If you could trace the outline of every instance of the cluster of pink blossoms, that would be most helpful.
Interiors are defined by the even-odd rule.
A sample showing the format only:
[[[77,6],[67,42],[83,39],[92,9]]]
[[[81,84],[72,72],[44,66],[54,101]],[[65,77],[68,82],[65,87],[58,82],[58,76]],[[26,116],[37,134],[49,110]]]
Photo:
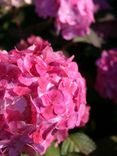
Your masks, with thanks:
[[[97,73],[96,88],[98,92],[99,92],[102,97],[108,98],[112,100],[116,103],[117,103],[117,51],[116,49],[112,49],[114,50],[104,51],[102,53],[101,59],[97,60],[97,64],[98,68]]]
[[[50,0],[36,0],[34,1],[36,8],[36,12],[37,12],[39,16],[46,18],[47,17],[55,17],[55,24],[58,32],[61,32],[64,39],[70,40],[71,39],[77,36],[83,36],[89,33],[89,27],[94,20],[94,15],[93,17],[94,11],[94,5],[92,1],[93,0]]]
[[[0,149],[1,155],[18,156],[22,152],[29,152],[31,156],[33,156],[35,150],[42,155],[54,140],[59,143],[65,139],[68,135],[68,130],[76,127],[80,127],[85,125],[88,120],[90,107],[86,105],[86,86],[84,78],[80,74],[76,63],[72,61],[73,57],[69,58],[66,58],[61,51],[54,52],[50,44],[38,37],[32,36],[25,42],[21,42],[18,48],[11,50],[8,54],[5,50],[0,52]]]

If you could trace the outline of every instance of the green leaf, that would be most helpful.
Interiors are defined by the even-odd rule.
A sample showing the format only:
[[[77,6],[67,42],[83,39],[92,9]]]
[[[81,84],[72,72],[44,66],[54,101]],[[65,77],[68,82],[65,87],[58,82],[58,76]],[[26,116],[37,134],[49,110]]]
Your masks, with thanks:
[[[74,42],[83,42],[91,44],[94,46],[99,48],[100,46],[101,48],[101,44],[105,41],[100,37],[92,30],[90,30],[90,34],[87,35],[83,37],[79,37],[79,36],[74,39]]]
[[[80,154],[78,153],[73,152],[75,153],[69,153],[65,156],[80,156]]]
[[[27,154],[21,154],[21,156],[30,156]],[[34,156],[42,156],[38,154],[37,154]]]
[[[60,151],[59,146],[57,147],[56,148],[54,142],[48,149],[44,155],[45,156],[60,156]]]
[[[79,149],[79,147],[75,144],[76,143],[72,141],[70,137],[70,136],[62,143],[61,154],[64,155],[65,155],[69,153],[76,152],[80,152]]]
[[[66,154],[74,152],[78,153],[80,152],[86,155],[87,155],[93,151],[95,150],[96,146],[94,142],[86,135],[82,133],[75,133],[73,134],[72,134],[63,142],[61,150],[61,154],[64,155],[68,155]]]

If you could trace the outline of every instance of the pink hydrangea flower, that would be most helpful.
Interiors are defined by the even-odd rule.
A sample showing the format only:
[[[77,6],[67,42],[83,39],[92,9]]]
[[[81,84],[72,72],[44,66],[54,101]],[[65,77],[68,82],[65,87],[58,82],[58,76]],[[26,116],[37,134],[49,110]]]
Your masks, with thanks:
[[[52,1],[48,0],[35,0],[34,2],[36,7],[36,11],[38,15],[45,18],[49,16],[50,17],[55,17],[56,16],[59,4],[58,2],[60,1],[56,0],[50,0]]]
[[[86,105],[86,88],[85,79],[81,75],[79,71],[76,63],[72,61],[73,57],[69,58],[65,57],[61,51],[54,52],[50,44],[38,37],[32,36],[24,43],[28,43],[27,44],[24,50],[21,44],[18,46],[23,50],[14,49],[9,52],[3,51],[0,52],[0,149],[2,153],[6,153],[10,156],[17,156],[23,151],[32,153],[32,156],[35,150],[41,154],[43,154],[53,141],[59,143],[65,139],[68,135],[68,130],[76,127],[80,127],[85,125],[88,120],[89,116],[89,106]]]
[[[60,0],[60,5],[57,16],[56,21],[57,30],[62,32],[62,34],[65,39],[69,40],[79,35],[79,36],[83,36],[89,33],[89,28],[90,24],[94,21],[93,12],[93,4],[92,0]]]
[[[51,0],[51,2],[48,0],[35,0],[35,3],[36,11],[40,17],[55,17],[55,23],[57,30],[57,31],[62,33],[63,38],[69,40],[79,35],[80,36],[87,35],[85,34],[89,33],[89,27],[94,20],[93,14],[94,12],[94,6],[92,0]]]
[[[102,55],[100,59],[98,59],[96,65],[97,63],[98,70],[97,68],[97,73],[96,88],[99,93],[102,97],[111,99],[112,100],[116,103],[117,103],[117,51],[116,49],[112,49],[114,50],[104,51],[103,50]]]

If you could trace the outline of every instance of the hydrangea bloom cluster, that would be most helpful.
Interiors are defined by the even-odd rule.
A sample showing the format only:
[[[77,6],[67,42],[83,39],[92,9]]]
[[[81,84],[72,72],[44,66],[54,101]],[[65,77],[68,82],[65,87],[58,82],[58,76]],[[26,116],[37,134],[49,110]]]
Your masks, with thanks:
[[[7,153],[10,156],[18,156],[22,151],[29,152],[30,150],[30,155],[33,156],[34,150],[42,154],[43,154],[51,143],[51,142],[55,141],[59,143],[65,139],[68,134],[68,130],[76,127],[80,127],[85,125],[88,120],[90,107],[86,105],[86,88],[85,81],[78,70],[77,64],[72,61],[73,57],[69,58],[66,58],[61,51],[54,52],[50,44],[38,37],[32,36],[23,45],[20,43],[18,48],[11,50],[8,54],[5,50],[0,52],[0,150],[1,154]]]
[[[94,6],[92,0],[50,0],[35,0],[36,12],[37,12],[39,16],[44,17],[44,18],[49,16],[50,17],[55,17],[55,24],[58,32],[61,32],[64,39],[70,40],[71,39],[79,35],[80,36],[82,36],[86,35],[89,31],[89,27],[92,22],[94,22],[94,18],[93,16],[94,10]]]
[[[99,92],[102,97],[108,98],[112,100],[116,103],[117,103],[117,50],[115,49],[107,51],[103,51],[102,54],[101,58],[98,60],[97,61],[97,67],[98,65],[97,73],[96,88],[98,92]]]
[[[25,4],[31,4],[32,2],[32,0],[0,0],[0,6],[7,7],[9,8],[13,6],[15,7],[19,7]]]

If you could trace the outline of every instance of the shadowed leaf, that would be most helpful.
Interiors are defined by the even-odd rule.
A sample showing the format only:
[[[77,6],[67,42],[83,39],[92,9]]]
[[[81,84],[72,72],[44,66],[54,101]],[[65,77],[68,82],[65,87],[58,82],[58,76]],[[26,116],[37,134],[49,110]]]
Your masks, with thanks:
[[[82,133],[75,133],[73,134],[72,134],[63,142],[61,151],[62,155],[67,155],[68,153],[77,152],[75,153],[80,152],[86,155],[90,154],[91,152],[95,150],[96,146],[94,142],[86,135]]]

